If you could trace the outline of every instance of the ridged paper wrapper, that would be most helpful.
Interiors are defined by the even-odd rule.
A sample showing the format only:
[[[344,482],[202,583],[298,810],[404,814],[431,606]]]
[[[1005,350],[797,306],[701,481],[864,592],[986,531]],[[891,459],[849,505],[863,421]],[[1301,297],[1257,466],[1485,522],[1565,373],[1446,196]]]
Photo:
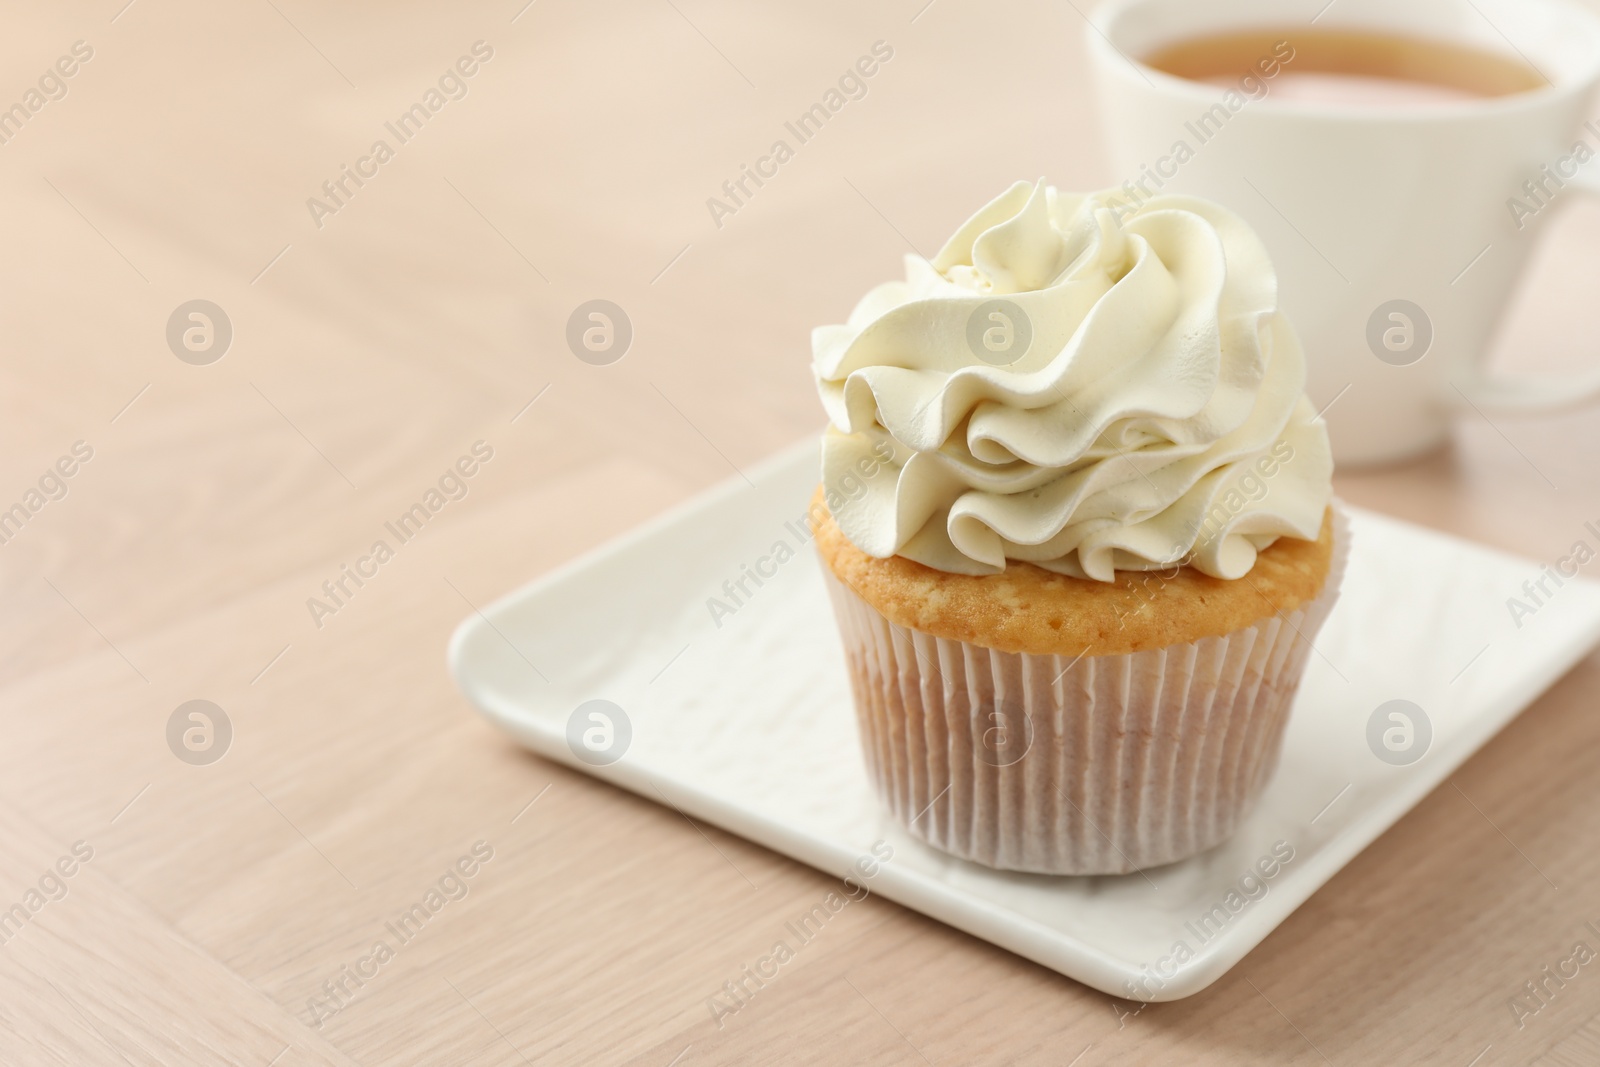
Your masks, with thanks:
[[[823,564],[823,570],[842,635],[867,768],[875,790],[898,822],[917,838],[957,857],[1001,869],[1060,875],[1119,874],[1169,863],[1200,853],[1226,840],[1247,816],[1276,768],[1288,717],[1317,634],[1336,600],[1348,558],[1349,520],[1336,508],[1333,559],[1323,590],[1313,601],[1229,634],[1132,654],[1077,657],[1000,652],[976,644],[933,636],[890,622]]]

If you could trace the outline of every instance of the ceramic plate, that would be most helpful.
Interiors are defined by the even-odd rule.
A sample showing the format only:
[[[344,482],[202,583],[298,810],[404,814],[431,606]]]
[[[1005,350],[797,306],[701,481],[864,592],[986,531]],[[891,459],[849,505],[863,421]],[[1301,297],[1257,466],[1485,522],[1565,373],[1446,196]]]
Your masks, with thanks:
[[[1118,877],[1050,877],[999,872],[951,858],[914,840],[889,821],[872,794],[859,751],[842,651],[803,518],[819,470],[815,446],[805,444],[722,487],[475,614],[454,633],[448,656],[460,688],[490,719],[537,752],[828,872],[1118,997],[1171,1001],[1210,985],[1600,641],[1600,584],[1570,580],[1519,626],[1506,604],[1540,568],[1531,562],[1361,510],[1352,510],[1352,555],[1342,598],[1318,639],[1289,724],[1281,764],[1251,819],[1223,846],[1178,864]]]

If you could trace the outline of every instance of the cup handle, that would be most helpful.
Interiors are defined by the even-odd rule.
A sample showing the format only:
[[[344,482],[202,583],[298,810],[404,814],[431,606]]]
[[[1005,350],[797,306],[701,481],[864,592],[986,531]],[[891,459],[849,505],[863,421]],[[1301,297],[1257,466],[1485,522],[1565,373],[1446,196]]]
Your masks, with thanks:
[[[1600,401],[1600,368],[1580,374],[1557,377],[1541,376],[1523,376],[1507,379],[1489,379],[1481,365],[1468,370],[1466,380],[1455,383],[1461,394],[1471,404],[1481,409],[1508,413],[1552,411],[1576,407]],[[1600,176],[1589,170],[1580,170],[1577,176],[1568,180],[1569,186],[1576,191],[1600,196]]]

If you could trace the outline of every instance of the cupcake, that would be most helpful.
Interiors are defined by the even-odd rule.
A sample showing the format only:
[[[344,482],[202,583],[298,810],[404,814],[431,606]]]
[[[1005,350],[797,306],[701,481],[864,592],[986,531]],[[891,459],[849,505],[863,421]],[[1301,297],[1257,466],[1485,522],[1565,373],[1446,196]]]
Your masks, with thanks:
[[[908,255],[905,280],[872,289],[844,324],[814,331],[814,374],[829,420],[812,520],[846,655],[866,763],[880,799],[910,834],[953,855],[996,868],[1052,874],[1117,874],[1180,860],[1224,841],[1249,812],[1275,768],[1288,715],[1316,635],[1336,597],[1349,537],[1331,498],[1332,463],[1325,428],[1304,395],[1304,353],[1277,304],[1276,277],[1262,243],[1240,219],[1209,201],[1171,195],[1130,203],[1119,193],[1075,195],[1019,182],[964,223],[932,262]]]

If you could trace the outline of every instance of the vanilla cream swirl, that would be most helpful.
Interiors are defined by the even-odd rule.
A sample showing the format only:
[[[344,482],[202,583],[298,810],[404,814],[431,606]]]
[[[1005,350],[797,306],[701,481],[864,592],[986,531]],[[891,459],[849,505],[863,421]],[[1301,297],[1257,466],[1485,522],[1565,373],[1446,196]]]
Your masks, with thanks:
[[[1020,181],[968,220],[932,261],[908,255],[905,279],[869,291],[845,323],[813,332],[814,373],[830,423],[823,442],[823,480],[830,507],[845,537],[871,557],[901,556],[945,572],[991,575],[1015,559],[1068,575],[1111,582],[1116,570],[1165,570],[1180,562],[1227,580],[1247,575],[1260,552],[1282,537],[1316,540],[1330,499],[1332,463],[1325,428],[1304,396],[1305,356],[1277,303],[1276,277],[1263,245],[1243,221],[1209,201],[1164,195],[1133,206],[1115,192],[1080,197]]]

